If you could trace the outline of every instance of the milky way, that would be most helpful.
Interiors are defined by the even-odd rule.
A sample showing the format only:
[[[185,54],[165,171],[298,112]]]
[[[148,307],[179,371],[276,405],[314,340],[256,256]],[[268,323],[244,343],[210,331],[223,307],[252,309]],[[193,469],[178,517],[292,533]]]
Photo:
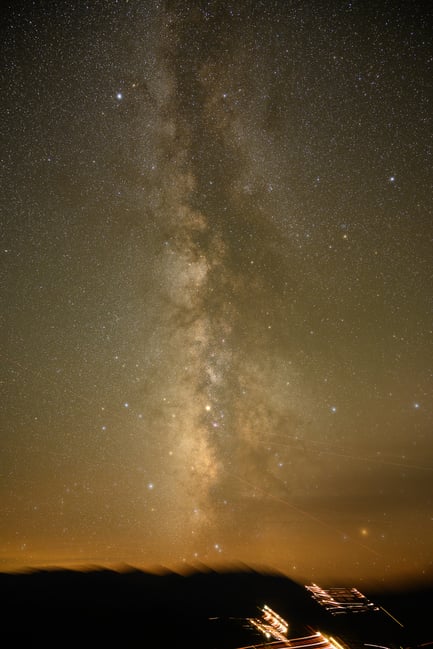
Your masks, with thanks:
[[[2,232],[2,408],[2,565],[6,568],[29,565],[127,562],[142,566],[244,561],[314,578],[382,579],[425,576],[431,568],[433,451],[431,442],[432,384],[431,44],[428,14],[404,3],[202,2],[79,2],[71,3],[10,3],[1,29],[6,55],[3,75]]]

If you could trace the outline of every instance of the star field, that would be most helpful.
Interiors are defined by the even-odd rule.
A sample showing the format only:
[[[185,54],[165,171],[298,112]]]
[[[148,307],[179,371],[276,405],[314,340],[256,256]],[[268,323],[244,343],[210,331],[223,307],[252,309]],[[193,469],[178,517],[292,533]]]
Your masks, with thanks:
[[[5,10],[1,27],[4,56],[2,76],[1,219],[1,493],[0,570],[34,565],[129,564],[141,566],[244,562],[316,579],[388,580],[431,575],[433,538],[432,352],[433,244],[431,148],[432,47],[429,12],[414,3],[352,2],[109,1],[13,2]]]

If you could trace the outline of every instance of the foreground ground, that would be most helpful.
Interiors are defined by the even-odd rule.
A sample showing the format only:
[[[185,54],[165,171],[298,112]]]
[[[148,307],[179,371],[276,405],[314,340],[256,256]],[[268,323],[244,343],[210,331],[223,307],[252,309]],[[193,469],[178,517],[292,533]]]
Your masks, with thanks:
[[[39,641],[46,647],[80,646],[159,647],[163,649],[182,646],[205,649],[230,649],[264,641],[248,626],[248,618],[256,616],[261,606],[267,604],[289,621],[289,635],[296,638],[315,628],[337,636],[348,644],[358,647],[375,644],[390,647],[425,647],[433,643],[433,633],[428,629],[433,608],[433,586],[366,594],[392,615],[342,616],[337,619],[327,613],[309,597],[303,585],[280,575],[259,573],[253,570],[219,573],[209,570],[183,575],[175,573],[148,573],[132,569],[120,570],[93,569],[86,571],[62,570],[33,571],[11,574],[0,574],[2,636],[10,638],[6,646],[32,646]]]

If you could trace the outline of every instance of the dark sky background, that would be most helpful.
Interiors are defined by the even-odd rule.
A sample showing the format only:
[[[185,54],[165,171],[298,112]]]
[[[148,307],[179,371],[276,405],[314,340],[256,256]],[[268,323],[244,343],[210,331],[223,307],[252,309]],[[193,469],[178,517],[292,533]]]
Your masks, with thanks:
[[[431,16],[423,3],[379,1],[82,1],[9,1],[1,16],[1,350],[1,483],[0,570],[31,566],[129,563],[140,567],[204,564],[218,567],[231,562],[268,566],[302,579],[358,582],[416,579],[431,573],[433,557],[433,372],[432,61]]]

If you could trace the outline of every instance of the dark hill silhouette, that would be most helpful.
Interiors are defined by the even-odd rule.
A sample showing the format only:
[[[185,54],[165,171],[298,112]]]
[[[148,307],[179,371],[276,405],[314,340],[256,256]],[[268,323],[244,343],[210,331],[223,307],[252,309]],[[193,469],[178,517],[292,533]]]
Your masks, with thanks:
[[[246,626],[246,618],[258,616],[258,608],[266,603],[289,621],[291,638],[305,634],[306,629],[311,628],[338,635],[343,638],[352,637],[361,643],[372,640],[388,640],[387,646],[414,647],[433,638],[428,636],[427,622],[433,603],[432,588],[424,587],[405,596],[404,592],[377,593],[385,603],[404,623],[404,631],[390,619],[374,617],[369,628],[365,617],[358,620],[345,616],[337,621],[311,599],[304,586],[281,574],[270,572],[260,572],[246,567],[220,572],[205,568],[182,573],[167,571],[146,572],[126,566],[119,570],[94,567],[84,570],[53,569],[0,574],[2,637],[13,637],[2,646],[30,647],[40,642],[43,647],[102,647],[107,645],[122,647],[159,647],[163,649],[178,646],[206,649],[229,649],[259,641]]]

